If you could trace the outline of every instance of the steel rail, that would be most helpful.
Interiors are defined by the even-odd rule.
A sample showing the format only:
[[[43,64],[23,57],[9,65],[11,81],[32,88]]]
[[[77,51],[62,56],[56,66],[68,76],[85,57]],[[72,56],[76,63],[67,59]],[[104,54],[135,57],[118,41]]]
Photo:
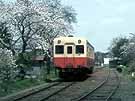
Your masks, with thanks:
[[[44,98],[39,101],[44,101],[49,99],[51,97],[55,95],[69,87],[73,85],[74,84],[76,83],[74,82],[73,82],[68,85],[58,90]]]
[[[116,77],[118,81],[118,83],[114,90],[113,90],[105,101],[108,101],[110,98],[111,100],[111,98],[115,93],[119,87],[120,86],[120,82],[121,82],[120,78],[116,72],[115,70]]]
[[[55,83],[51,85],[41,89],[34,92],[32,92],[28,94],[18,98],[17,98],[12,101],[18,101],[25,98],[35,94],[48,89],[54,86],[56,86],[62,83],[63,82],[59,82]]]
[[[109,79],[110,71],[109,69],[109,73],[106,79],[107,80],[105,80],[100,84],[98,85],[100,86],[98,86],[94,89],[83,96],[82,96],[79,98],[74,101],[80,101],[84,99],[91,94],[95,92],[94,91],[98,90],[100,88],[106,83],[107,83],[108,79]],[[114,90],[112,90],[110,94],[109,94],[105,100],[105,101],[109,101],[114,94],[117,90],[119,87],[120,83],[120,79],[117,73],[115,72],[117,71],[114,72],[116,76],[118,82]]]
[[[91,91],[80,97],[74,100],[76,101],[80,101],[84,99],[91,94],[101,87],[108,81],[110,74],[110,70],[109,68],[108,74],[105,80],[102,82]]]

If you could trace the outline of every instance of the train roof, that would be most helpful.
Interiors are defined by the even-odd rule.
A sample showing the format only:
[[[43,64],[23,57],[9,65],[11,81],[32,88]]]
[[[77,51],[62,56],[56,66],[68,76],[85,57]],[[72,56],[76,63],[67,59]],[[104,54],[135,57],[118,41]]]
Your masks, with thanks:
[[[87,43],[93,48],[94,51],[94,48],[88,41],[87,39]]]
[[[67,37],[60,36],[62,37],[58,37],[53,40],[57,40],[62,39],[60,40],[71,39],[76,40],[80,39],[85,41],[87,39],[80,37],[71,37],[65,36]]]

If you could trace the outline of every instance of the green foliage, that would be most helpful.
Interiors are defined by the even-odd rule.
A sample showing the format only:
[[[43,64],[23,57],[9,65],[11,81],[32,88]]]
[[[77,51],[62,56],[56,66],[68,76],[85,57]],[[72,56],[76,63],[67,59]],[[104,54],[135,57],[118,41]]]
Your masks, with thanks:
[[[135,60],[134,60],[130,61],[130,63],[128,65],[128,70],[130,73],[135,72]]]
[[[34,78],[32,82],[31,79],[26,79],[22,80],[17,80],[14,84],[13,86],[15,91],[15,89],[18,90],[25,89],[26,88],[40,84],[40,82],[39,82],[35,79]]]
[[[48,82],[46,81],[51,81],[51,79],[56,78],[58,78],[58,70],[57,72],[56,68],[54,68],[53,64],[50,64],[50,68],[46,67],[48,66],[46,65],[43,66],[41,72],[40,78],[41,82],[42,80]],[[49,68],[49,72],[48,74],[48,70]]]
[[[113,57],[121,58],[121,55],[123,51],[122,47],[127,43],[128,43],[128,39],[124,37],[120,37],[113,39],[113,40],[112,44],[110,48],[110,52],[111,52]]]
[[[16,63],[18,66],[19,71],[18,76],[19,78],[23,80],[25,78],[27,71],[32,71],[32,53],[30,52],[26,52],[28,53],[21,53],[17,55],[19,56],[16,56]]]
[[[16,64],[21,65],[19,66],[23,67],[24,70],[30,70],[32,65],[32,54],[29,52],[25,53],[20,53],[16,58]]]
[[[124,68],[126,67],[122,65],[118,65],[116,69],[119,73],[123,72],[123,68]]]
[[[123,72],[123,75],[125,75],[129,74],[128,67],[125,67],[121,70],[123,70],[122,74]]]
[[[135,81],[135,75],[134,77],[130,76],[130,79],[133,81]]]
[[[123,73],[124,74],[126,74],[131,75],[133,71],[134,73],[135,71],[135,61],[134,63],[135,59],[135,35],[133,34],[131,35],[134,35],[129,38],[128,39],[124,37],[119,37],[114,39],[112,44],[110,48],[110,54],[111,52],[114,59],[114,57],[120,59],[120,64],[127,66],[123,68],[122,67]]]
[[[31,79],[25,79],[23,80],[17,80],[11,83],[12,82],[8,83],[8,91],[9,92],[2,91],[1,86],[0,89],[0,98],[1,96],[5,96],[9,94],[10,94],[23,90],[31,87],[34,86],[44,83],[46,82],[42,81],[42,83],[40,80],[40,82],[35,79],[34,78],[32,82]],[[7,85],[7,84],[4,84],[3,82],[3,87]]]
[[[17,72],[17,68],[15,67],[17,67],[15,63],[15,61],[12,55],[11,51],[4,49],[0,49],[0,85],[2,89],[6,92],[10,91],[9,90],[9,84],[13,82],[16,76]]]

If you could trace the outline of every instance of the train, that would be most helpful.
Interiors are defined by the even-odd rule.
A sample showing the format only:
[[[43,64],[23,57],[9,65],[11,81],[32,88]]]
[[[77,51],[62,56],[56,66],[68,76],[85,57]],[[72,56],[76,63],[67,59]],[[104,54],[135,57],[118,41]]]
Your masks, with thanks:
[[[94,48],[85,38],[69,36],[64,36],[66,37],[58,37],[53,40],[53,59],[54,67],[58,69],[59,71],[59,77],[63,78],[73,74],[83,74],[83,75],[88,73],[92,73],[93,72],[95,59],[94,52]]]

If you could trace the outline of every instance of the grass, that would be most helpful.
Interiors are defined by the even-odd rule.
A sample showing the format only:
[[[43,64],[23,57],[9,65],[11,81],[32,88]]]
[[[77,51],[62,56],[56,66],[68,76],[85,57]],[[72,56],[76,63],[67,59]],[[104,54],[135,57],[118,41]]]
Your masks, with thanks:
[[[135,81],[135,76],[133,77],[132,75],[128,75],[128,77],[131,81]]]
[[[8,88],[9,86],[8,92],[2,91],[2,89],[0,89],[0,97],[1,97],[17,92],[28,88],[41,84],[46,82],[41,81],[43,82],[40,81],[40,82],[36,80],[32,79],[34,80],[29,79],[25,79],[23,80],[16,80],[15,82],[8,84]]]
[[[14,91],[19,90],[20,90],[28,88],[32,86],[39,85],[41,83],[36,80],[26,79],[23,80],[17,80],[14,85],[13,90],[16,90]]]
[[[47,82],[51,82],[55,81],[59,79],[58,75],[59,74],[54,71],[51,71],[49,75],[48,73],[46,77],[44,80]]]
[[[18,80],[20,79],[15,80],[15,82],[10,83],[5,86],[8,86],[9,87],[8,92],[2,91],[1,87],[0,90],[0,97],[2,97],[13,93],[18,92],[25,89],[38,85],[51,81],[53,80],[51,79],[55,79],[59,77],[55,74],[55,71],[51,71],[50,74],[47,75],[46,73],[44,79],[39,79],[41,78],[36,79],[38,78],[34,79],[30,79]]]

